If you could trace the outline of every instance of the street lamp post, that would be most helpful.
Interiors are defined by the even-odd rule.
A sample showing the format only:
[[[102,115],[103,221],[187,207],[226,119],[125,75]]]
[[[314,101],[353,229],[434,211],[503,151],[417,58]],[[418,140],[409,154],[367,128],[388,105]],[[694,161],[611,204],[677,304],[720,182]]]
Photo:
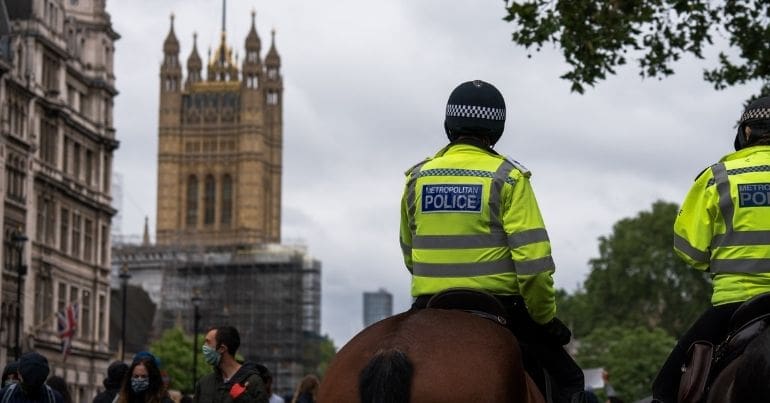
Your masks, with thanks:
[[[126,335],[126,323],[127,301],[127,289],[128,281],[131,277],[129,271],[128,266],[125,262],[120,271],[119,277],[122,283],[122,314],[121,337],[121,361],[125,361]]]
[[[195,384],[197,380],[197,361],[198,343],[197,338],[200,318],[199,307],[201,300],[199,293],[197,288],[193,290],[192,305],[193,303],[193,331],[194,335],[193,352],[193,379],[192,383],[193,387],[193,391],[195,388]]]
[[[23,255],[24,245],[29,239],[19,230],[12,232],[11,241],[17,254],[17,297],[15,326],[15,342],[14,355],[17,362],[21,353],[20,339],[21,317],[21,300],[22,284],[27,271],[27,267],[23,265]]]

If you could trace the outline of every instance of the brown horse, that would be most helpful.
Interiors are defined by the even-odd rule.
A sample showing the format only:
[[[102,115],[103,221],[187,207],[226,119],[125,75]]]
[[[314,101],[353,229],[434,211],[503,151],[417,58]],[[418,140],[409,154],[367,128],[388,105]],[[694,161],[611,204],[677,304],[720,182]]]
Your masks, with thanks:
[[[707,403],[765,403],[770,401],[770,358],[770,327],[768,327],[748,344],[742,354],[723,369],[715,378],[708,393]]]
[[[489,320],[462,311],[423,309],[406,312],[379,322],[363,330],[340,350],[326,372],[317,397],[318,403],[411,403],[498,402],[545,403],[545,400],[523,368],[521,353],[515,338],[506,328]]]

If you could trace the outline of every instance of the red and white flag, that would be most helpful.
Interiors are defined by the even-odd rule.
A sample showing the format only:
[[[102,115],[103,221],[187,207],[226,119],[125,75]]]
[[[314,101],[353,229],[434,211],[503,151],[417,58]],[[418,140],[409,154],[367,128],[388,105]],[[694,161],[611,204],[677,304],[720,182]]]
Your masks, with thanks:
[[[57,312],[57,321],[59,336],[61,340],[61,350],[63,354],[63,361],[66,361],[71,349],[71,343],[77,329],[78,307],[78,303],[68,304],[63,313],[62,311]]]

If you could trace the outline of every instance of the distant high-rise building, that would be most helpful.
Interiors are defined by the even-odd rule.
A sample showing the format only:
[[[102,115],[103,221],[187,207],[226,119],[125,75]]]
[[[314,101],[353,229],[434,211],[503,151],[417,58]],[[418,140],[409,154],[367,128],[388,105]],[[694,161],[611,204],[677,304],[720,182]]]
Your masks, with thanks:
[[[376,322],[386,318],[392,315],[392,294],[391,294],[382,288],[375,292],[365,292],[364,295],[363,316],[364,326],[367,327]]]

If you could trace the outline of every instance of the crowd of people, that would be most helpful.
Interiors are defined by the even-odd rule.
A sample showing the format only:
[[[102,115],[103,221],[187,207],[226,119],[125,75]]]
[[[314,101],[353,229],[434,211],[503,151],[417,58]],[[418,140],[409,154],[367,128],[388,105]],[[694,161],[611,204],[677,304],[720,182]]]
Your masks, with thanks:
[[[282,397],[273,392],[273,377],[269,369],[264,365],[236,360],[236,353],[240,345],[240,337],[237,329],[231,326],[222,326],[209,329],[202,347],[204,360],[214,368],[213,372],[202,377],[196,381],[194,393],[191,397],[168,389],[168,380],[162,376],[158,359],[149,352],[136,353],[130,364],[120,361],[115,361],[109,365],[103,384],[104,389],[93,398],[93,403],[285,403],[314,403],[317,390],[320,383],[316,375],[307,375],[297,385],[293,395]],[[22,354],[18,361],[7,363],[2,374],[2,388],[0,392],[0,403],[73,403],[65,378],[56,375],[50,376],[50,367],[46,357],[33,351]]]

